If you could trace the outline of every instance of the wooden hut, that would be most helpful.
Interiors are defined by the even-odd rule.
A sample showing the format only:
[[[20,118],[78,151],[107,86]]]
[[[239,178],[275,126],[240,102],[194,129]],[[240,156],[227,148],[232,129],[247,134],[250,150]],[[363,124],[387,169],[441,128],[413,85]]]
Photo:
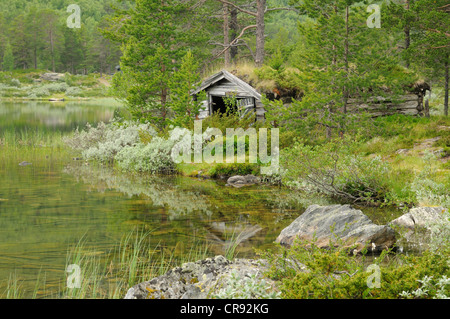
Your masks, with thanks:
[[[261,100],[261,94],[254,89],[254,88],[244,81],[227,71],[222,70],[203,81],[199,87],[191,93],[194,99],[197,99],[199,92],[206,92],[206,99],[203,103],[199,116],[199,120],[205,118],[216,112],[225,112],[226,108],[224,97],[229,96],[233,96],[236,98],[237,106],[242,115],[252,111],[256,112],[256,120],[264,120],[264,114],[265,112]]]
[[[203,81],[201,85],[191,93],[195,100],[200,92],[206,92],[206,100],[204,101],[198,118],[203,119],[218,111],[224,113],[227,107],[223,98],[227,96],[234,96],[237,100],[237,106],[241,110],[241,114],[245,114],[250,111],[256,112],[256,120],[265,120],[265,111],[261,99],[261,93],[249,84],[226,70],[222,70]],[[347,111],[350,113],[357,113],[361,111],[366,111],[374,117],[389,115],[394,113],[409,115],[424,115],[424,110],[423,101],[426,90],[430,89],[428,84],[422,81],[411,84],[402,96],[397,97],[395,101],[388,97],[373,96],[366,101],[356,98],[351,98],[348,100]],[[262,92],[270,99],[275,99],[273,92]],[[273,91],[283,91],[283,88],[277,88]],[[284,98],[279,93],[277,98]],[[287,96],[287,100],[291,100],[291,96]],[[290,105],[290,102],[286,102],[285,105]]]

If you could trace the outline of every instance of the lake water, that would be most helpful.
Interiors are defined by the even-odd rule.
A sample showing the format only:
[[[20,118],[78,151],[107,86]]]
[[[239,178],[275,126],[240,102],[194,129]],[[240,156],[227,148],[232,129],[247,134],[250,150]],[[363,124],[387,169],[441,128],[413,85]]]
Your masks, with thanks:
[[[224,253],[232,237],[240,234],[242,241],[237,250],[240,257],[254,256],[254,248],[269,248],[280,231],[302,212],[303,206],[287,190],[274,187],[257,186],[238,189],[225,187],[224,182],[181,177],[166,177],[146,176],[120,173],[109,168],[73,160],[70,155],[59,155],[44,145],[30,145],[8,153],[0,144],[0,171],[0,297],[11,274],[20,279],[24,289],[32,291],[38,276],[45,275],[47,293],[57,294],[64,282],[68,249],[83,238],[87,246],[94,248],[97,254],[106,255],[117,244],[123,236],[137,227],[151,232],[151,240],[170,251],[187,250],[197,242],[207,243],[212,255]],[[56,104],[39,102],[7,103],[0,103],[0,135],[13,131],[19,135],[25,131],[39,131],[49,135],[56,131],[67,134],[88,122],[109,121],[118,107],[104,103],[60,103]],[[32,162],[30,166],[19,166],[20,161]]]

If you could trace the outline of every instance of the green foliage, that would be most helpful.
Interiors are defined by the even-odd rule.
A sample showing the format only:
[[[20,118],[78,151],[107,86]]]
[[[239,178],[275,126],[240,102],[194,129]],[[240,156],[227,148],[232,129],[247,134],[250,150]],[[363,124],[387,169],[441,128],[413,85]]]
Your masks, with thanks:
[[[123,14],[125,27],[123,30],[124,34],[123,55],[121,59],[121,68],[124,75],[117,75],[114,84],[116,90],[126,102],[130,112],[135,118],[150,122],[161,129],[168,124],[172,111],[170,107],[170,89],[174,82],[174,69],[179,67],[181,58],[185,53],[186,43],[192,34],[189,33],[190,29],[186,27],[189,12],[188,3],[184,3],[174,0],[164,1],[164,5],[158,1],[137,0],[135,8],[129,10]],[[177,87],[173,95],[175,102],[176,111],[184,115],[184,110],[189,111],[191,107],[181,105],[188,100],[187,90],[191,89],[195,81],[191,78],[192,82],[187,81],[185,86]],[[192,57],[185,56],[184,65],[177,74],[178,78],[187,76],[195,66]],[[121,80],[126,79],[126,83]]]
[[[77,3],[81,8],[81,15],[82,29],[70,29],[67,25],[67,18],[71,15],[67,11],[67,6],[72,3],[65,1],[47,1],[43,3],[24,1],[16,1],[12,4],[3,2],[0,5],[0,12],[5,13],[0,19],[0,56],[10,59],[9,48],[7,55],[1,54],[3,50],[3,43],[11,43],[13,67],[24,69],[35,68],[47,69],[56,72],[63,72],[68,70],[73,73],[98,71],[103,72],[107,71],[111,72],[118,63],[120,54],[119,50],[120,44],[114,44],[99,35],[97,28],[102,25],[104,17],[112,12],[111,4],[120,8],[129,6],[132,1],[100,0],[98,1],[82,1]],[[7,70],[13,69],[8,66]]]
[[[273,288],[265,279],[261,279],[257,278],[257,274],[253,274],[247,277],[242,278],[236,271],[232,271],[229,279],[224,288],[221,288],[216,292],[212,295],[212,298],[221,299],[274,299],[279,298],[280,293],[273,290]]]
[[[4,71],[12,71],[14,68],[14,58],[12,50],[12,48],[9,42],[7,42],[5,48],[3,56],[3,60],[2,67]]]
[[[246,175],[250,174],[257,175],[259,174],[259,165],[255,164],[245,163],[220,163],[214,165],[209,172],[212,178],[216,178],[222,176],[227,176],[227,177],[235,175]]]
[[[241,117],[238,112],[232,111],[230,108],[229,112],[221,113],[217,112],[208,117],[203,119],[202,126],[205,131],[208,127],[213,128],[218,128],[224,136],[226,133],[226,128],[241,128],[246,131],[250,127],[254,127],[257,129],[265,124],[261,123],[255,122],[255,116],[254,112],[249,112]]]
[[[205,98],[205,96],[199,96],[195,102],[191,95],[191,91],[196,88],[201,78],[197,72],[198,66],[191,51],[188,51],[184,57],[182,58],[180,67],[173,75],[169,82],[170,94],[170,104],[171,108],[174,113],[174,118],[171,122],[175,125],[186,127],[190,125],[190,124],[199,114],[201,103]]]
[[[301,100],[294,100],[291,106],[283,106],[276,102],[267,103],[269,110],[269,118],[277,120],[277,125],[306,131],[319,128],[330,138],[348,131],[353,122],[358,122],[352,114],[348,114],[348,102],[350,98],[357,98],[363,101],[369,97],[376,95],[386,96],[399,94],[414,79],[414,75],[397,67],[398,60],[392,49],[396,44],[385,29],[369,29],[366,24],[367,14],[364,6],[357,5],[358,1],[329,0],[324,7],[324,1],[308,0],[299,3],[299,10],[306,13],[310,19],[302,21],[299,25],[301,37],[300,41],[304,43],[304,50],[297,53],[295,65],[299,71],[296,75],[304,94]]]
[[[281,251],[261,253],[271,266],[267,275],[272,279],[277,281],[277,286],[281,293],[281,298],[296,299],[318,298],[323,299],[395,299],[407,296],[404,291],[416,291],[420,286],[420,279],[431,277],[445,279],[450,273],[450,266],[447,257],[449,247],[439,253],[426,251],[421,255],[412,255],[408,256],[402,255],[391,256],[386,250],[372,262],[380,268],[380,287],[370,288],[368,284],[371,280],[370,276],[375,273],[369,269],[366,259],[370,256],[353,256],[348,254],[348,250],[339,245],[330,245],[331,249],[321,249],[313,243],[296,241],[290,249],[281,248]],[[448,295],[450,286],[442,284],[436,290],[430,290],[428,295],[421,295],[420,298],[430,298]]]
[[[347,138],[343,140],[337,140],[316,146],[309,146],[302,143],[296,143],[291,149],[285,149],[281,154],[281,165],[286,171],[284,177],[294,185],[310,192],[319,191],[331,196],[339,197],[344,200],[369,204],[389,202],[390,181],[392,176],[392,172],[387,164],[378,157],[367,159],[353,152],[358,145]]]
[[[124,147],[123,149],[118,152],[115,158],[121,168],[128,170],[139,172],[159,173],[172,174],[176,171],[176,166],[171,156],[171,151],[176,141],[155,136],[151,141],[146,144],[138,144],[131,146]]]
[[[431,153],[427,153],[423,170],[417,173],[410,185],[411,190],[414,192],[418,202],[424,205],[450,207],[450,195],[448,191],[450,186],[450,177],[447,176],[446,180],[439,182],[436,177],[437,170],[436,157]]]
[[[125,122],[120,126],[116,126],[112,124],[107,124],[100,122],[97,127],[93,127],[89,124],[86,125],[86,129],[81,131],[77,129],[72,136],[65,137],[63,140],[65,144],[75,150],[80,151],[83,157],[88,160],[92,159],[102,162],[113,162],[116,156],[121,150],[127,146],[132,146],[140,141],[140,132],[144,130],[155,136],[156,132],[147,124],[141,124],[129,122]]]

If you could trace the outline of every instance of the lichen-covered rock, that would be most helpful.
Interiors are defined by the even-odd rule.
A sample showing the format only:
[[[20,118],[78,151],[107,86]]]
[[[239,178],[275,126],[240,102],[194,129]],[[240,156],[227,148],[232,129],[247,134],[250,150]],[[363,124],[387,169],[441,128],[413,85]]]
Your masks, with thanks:
[[[59,81],[63,80],[65,75],[62,73],[54,73],[48,72],[50,73],[45,73],[41,75],[40,74],[40,78],[43,80],[50,81]]]
[[[339,238],[347,248],[356,244],[356,252],[359,252],[365,248],[370,252],[376,253],[393,246],[395,242],[395,233],[393,229],[386,225],[376,225],[361,211],[353,208],[349,205],[334,205],[326,206],[312,205],[307,208],[305,212],[284,229],[277,238],[276,242],[286,246],[291,246],[295,239],[306,241],[315,241],[315,245],[322,248],[330,247],[330,240],[335,241]]]
[[[233,176],[228,178],[226,186],[231,186],[239,188],[239,187],[248,186],[256,184],[260,182],[260,179],[256,176],[251,174],[243,176],[239,175]]]
[[[228,280],[234,270],[239,276],[244,277],[256,274],[258,278],[262,278],[262,273],[269,266],[262,260],[238,259],[231,261],[220,255],[213,258],[208,258],[194,262],[185,263],[180,267],[173,268],[165,274],[134,286],[129,289],[124,299],[204,299],[209,297],[219,289],[226,287]]]
[[[441,207],[417,207],[409,210],[409,212],[388,223],[398,231],[399,235],[398,245],[412,251],[420,252],[440,245],[439,243],[446,242],[448,239],[448,231],[450,228],[450,221],[448,218],[448,209]]]
[[[390,224],[406,228],[411,230],[416,228],[417,226],[426,228],[429,223],[438,222],[447,222],[444,217],[444,213],[447,212],[447,209],[443,207],[416,207],[418,208],[413,208],[407,213],[403,215],[392,221]]]

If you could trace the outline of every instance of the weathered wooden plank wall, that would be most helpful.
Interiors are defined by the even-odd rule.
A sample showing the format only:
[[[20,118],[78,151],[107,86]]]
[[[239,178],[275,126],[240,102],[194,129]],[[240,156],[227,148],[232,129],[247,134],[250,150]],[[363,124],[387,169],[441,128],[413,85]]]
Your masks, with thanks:
[[[362,111],[369,113],[371,116],[375,117],[394,114],[417,115],[422,115],[423,107],[423,96],[420,94],[413,94],[409,94],[400,96],[395,101],[382,97],[374,97],[365,102],[362,102],[357,99],[348,99],[347,111],[351,113]]]

